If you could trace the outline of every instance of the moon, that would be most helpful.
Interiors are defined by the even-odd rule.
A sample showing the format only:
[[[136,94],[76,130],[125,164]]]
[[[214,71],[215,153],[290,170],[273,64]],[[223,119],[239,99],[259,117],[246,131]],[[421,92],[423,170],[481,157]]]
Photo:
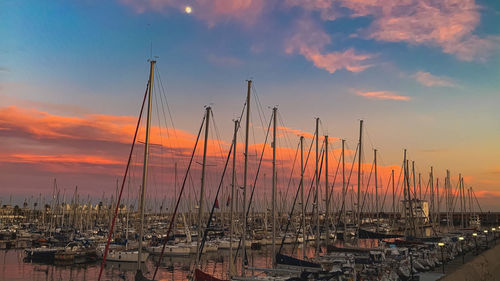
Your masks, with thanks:
[[[186,6],[185,8],[185,12],[188,14],[190,14],[192,12],[192,8],[190,6]]]

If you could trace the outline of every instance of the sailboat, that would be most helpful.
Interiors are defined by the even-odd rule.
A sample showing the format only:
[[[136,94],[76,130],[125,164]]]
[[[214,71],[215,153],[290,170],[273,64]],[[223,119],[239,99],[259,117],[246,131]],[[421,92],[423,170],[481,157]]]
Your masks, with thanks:
[[[154,60],[150,60],[150,68],[148,92],[147,121],[146,119],[146,132],[144,148],[144,155],[143,170],[141,190],[139,210],[140,210],[140,218],[139,239],[139,243],[137,259],[137,271],[135,277],[135,281],[144,281],[149,280],[142,275],[141,263],[143,262],[143,257],[149,255],[149,253],[143,251],[143,244],[142,246],[144,228],[144,224],[145,192],[147,180],[148,163],[149,149],[149,144],[151,120],[151,115],[152,93],[153,89],[154,69],[156,61]]]
[[[147,259],[150,253],[146,252],[143,252],[144,220],[144,209],[145,193],[147,177],[149,146],[149,142],[151,122],[151,112],[154,70],[156,60],[150,60],[150,68],[149,79],[142,105],[132,145],[123,179],[122,186],[115,209],[115,213],[111,223],[110,229],[106,245],[103,250],[98,251],[98,255],[102,256],[102,261],[98,278],[98,281],[102,280],[101,279],[106,260],[121,261],[128,261],[132,262],[137,261],[137,272],[134,280],[147,280],[142,273],[141,266]],[[118,208],[126,178],[131,161],[133,150],[137,136],[140,122],[146,99],[147,101],[147,118],[144,154],[142,181],[140,199],[140,224],[139,233],[138,250],[118,249],[110,251],[110,244],[112,235],[118,212]]]
[[[143,250],[143,246],[144,216],[145,192],[147,180],[147,175],[149,151],[149,143],[151,120],[151,113],[152,95],[154,74],[155,60],[150,60],[150,70],[148,87],[147,106],[146,134],[145,139],[143,170],[139,209],[140,213],[139,239],[138,248],[137,250],[127,250],[129,249],[111,251],[108,255],[108,259],[114,261],[122,261],[137,262],[137,273],[142,276],[141,263],[143,263],[147,260],[149,253]],[[137,281],[137,274],[136,279]]]

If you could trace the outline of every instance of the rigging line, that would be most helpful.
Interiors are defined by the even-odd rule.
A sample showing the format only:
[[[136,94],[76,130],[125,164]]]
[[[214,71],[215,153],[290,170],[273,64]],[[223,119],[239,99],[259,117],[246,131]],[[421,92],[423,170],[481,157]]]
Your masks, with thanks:
[[[341,214],[343,213],[344,208],[346,208],[345,204],[345,200],[348,194],[348,188],[350,183],[350,179],[352,174],[354,165],[357,157],[357,155],[359,144],[356,147],[356,148],[352,162],[352,163],[348,179],[343,188],[343,195],[345,194],[343,202],[342,201],[341,211],[338,216],[337,224],[338,223],[340,223]],[[347,142],[345,142],[345,146],[347,146]],[[348,146],[346,150],[349,150]],[[345,155],[345,150],[344,152],[344,157]],[[337,233],[336,231],[335,234]]]
[[[248,209],[246,210],[242,210],[246,212],[246,219],[243,223],[247,226],[248,219],[248,215],[251,207],[256,185],[260,171],[261,166],[265,150],[265,149],[269,135],[270,130],[273,118],[272,114],[270,120],[270,121],[268,126],[266,135],[262,150],[262,151],[259,162],[254,181],[252,188],[252,192],[251,192],[249,200]],[[238,255],[239,249],[241,245],[241,241],[242,237],[240,237],[236,251],[234,262],[236,262],[236,258]],[[244,248],[244,257],[246,254],[246,245]],[[246,233],[242,233],[242,235],[246,235]]]
[[[167,241],[169,240],[168,238],[170,235],[175,219],[181,198],[184,191],[186,182],[188,177],[193,160],[201,133],[205,122],[205,114],[202,119],[201,125],[196,139],[188,166],[183,180],[182,186],[180,190],[179,196],[177,199],[176,205],[171,217],[169,227],[167,231],[166,238],[164,239],[161,253],[157,263],[155,269],[153,276],[153,280],[155,279],[158,269],[162,261],[163,256]]]
[[[476,204],[477,204],[481,214],[483,214],[482,208],[481,207],[477,198],[474,190],[471,190],[476,202]]]
[[[155,102],[156,113],[158,121],[158,125],[160,138],[160,157],[159,155],[160,163],[160,172],[161,172],[164,167],[163,156],[163,146],[164,148],[163,142],[162,125],[161,123],[159,110],[158,103],[158,98],[155,98],[157,93],[157,91],[153,91],[153,99]],[[153,173],[149,176],[151,177],[152,175],[153,179],[153,186],[155,186],[156,180],[156,174]],[[155,158],[153,153],[149,153],[150,157],[151,157],[153,161]],[[160,173],[160,179],[159,182],[161,183],[162,180],[161,176],[165,173]],[[156,186],[155,190],[157,191],[158,187]],[[168,128],[167,130],[167,138],[168,136]]]
[[[390,184],[392,181],[392,177],[393,176],[389,175],[389,179],[387,183],[386,189],[384,195],[384,197],[382,203],[382,209],[381,207],[382,212],[383,212],[386,200],[386,199],[388,192]]]
[[[371,179],[372,173],[374,169],[374,163],[373,161],[372,165],[369,175],[366,187],[366,191],[363,197],[363,202],[360,209],[360,212],[362,212],[364,207],[366,198],[368,193],[369,193],[368,191]]]
[[[177,131],[169,104],[167,99],[166,92],[165,88],[164,88],[162,80],[161,75],[158,68],[156,68],[157,73],[158,77],[158,83],[162,90],[161,93],[162,94],[164,99],[165,99],[165,103],[167,108],[168,115],[169,115],[172,126],[174,138],[174,144],[176,148],[180,147],[179,143],[179,139],[177,133]],[[177,152],[172,146],[172,151],[174,155],[179,156],[179,152]],[[181,160],[185,159],[183,158],[185,157],[180,157]],[[167,124],[167,129],[168,127],[168,122],[166,121]],[[187,159],[186,158],[183,162],[187,161]],[[163,101],[162,103],[162,108],[163,106]],[[165,116],[164,119],[167,120]]]
[[[161,88],[160,95],[162,106],[163,106],[163,98],[164,96],[166,107],[167,107],[167,111],[169,115],[172,126],[174,130],[174,136],[177,137],[172,115],[169,105],[166,95],[166,91],[164,86],[163,85],[162,79],[158,68],[156,68],[156,70],[158,78],[159,85],[157,85]],[[163,108],[163,112],[165,120],[166,120],[165,111],[164,113],[164,108]],[[168,127],[168,122],[166,125],[167,129]]]
[[[427,195],[428,190],[429,192],[430,193],[430,191],[429,191],[431,178],[429,176],[429,179],[428,179],[426,187],[423,198],[425,198]],[[429,202],[430,200],[430,195],[429,193]]]
[[[331,191],[328,199],[330,203],[332,200],[334,200],[333,193],[334,195],[334,188],[336,181],[337,176],[339,171],[341,160],[340,162],[340,157],[337,162],[339,162],[338,163],[334,177],[333,181],[331,185]],[[333,215],[331,219],[334,219],[334,217]],[[328,213],[328,210],[327,211]]]
[[[165,120],[165,127],[167,131],[167,137],[169,137],[170,136],[168,128],[168,124],[166,120],[166,117],[163,104],[163,100],[159,83],[156,83],[156,85],[157,91],[154,93],[158,93],[160,94],[156,94],[160,97],[160,103],[162,107],[162,110],[163,116]],[[158,98],[155,99],[156,105],[158,107]],[[157,114],[158,120],[160,120],[160,116],[159,111]],[[159,123],[159,127],[161,127],[161,123]],[[156,70],[155,70],[157,73],[158,76],[158,72],[156,68]],[[158,112],[158,108],[157,109]]]
[[[398,203],[401,199],[401,196],[403,192],[404,186],[401,186],[401,190],[400,188],[401,180],[403,172],[404,166],[404,161],[403,161],[400,167],[400,172],[398,178],[397,184],[395,188],[395,193],[399,194],[397,195]]]
[[[265,120],[265,114],[263,110],[262,105],[260,102],[259,96],[255,87],[255,83],[252,83],[251,88],[252,86],[252,91],[255,97],[255,102],[261,125],[262,130],[264,130],[265,126],[265,124],[263,120]]]
[[[285,198],[287,198],[287,196],[290,186],[292,182],[294,169],[295,167],[296,161],[297,159],[300,146],[300,142],[297,146],[297,147],[294,159],[290,173],[289,181],[288,182],[287,189],[285,194]],[[293,182],[294,184],[296,183],[294,182]]]
[[[341,208],[341,212],[339,212],[338,217],[337,223],[340,223],[340,220],[344,210],[346,207],[345,200],[347,199],[349,186],[350,184],[350,180],[354,169],[353,168],[357,158],[359,143],[356,145],[356,149],[353,158],[349,174],[348,179],[345,185],[345,187],[343,187],[343,191],[345,195],[342,204]],[[345,147],[346,145],[347,150],[349,150],[349,147],[346,141],[345,143]],[[351,207],[353,206],[352,197],[351,199]],[[335,230],[335,236],[337,233],[337,227]],[[354,191],[352,189],[351,198]],[[344,226],[344,230],[345,228],[345,221],[343,222]],[[345,157],[345,153],[344,151],[344,155]]]
[[[102,261],[99,273],[98,280],[99,281],[101,280],[102,274],[106,261],[107,256],[109,249],[110,242],[113,232],[120,203],[126,179],[134,149],[141,119],[145,103],[147,96],[150,83],[149,78],[148,80],[143,100],[134,136],[125,171],[117,203],[115,208],[115,212],[112,220],[110,229]]]
[[[234,144],[234,142],[233,142],[228,152],[223,172],[222,173],[218,188],[216,193],[214,202],[212,206],[207,224],[207,225],[204,232],[203,233],[203,238],[200,245],[199,251],[199,255],[198,255],[196,264],[198,264],[201,259],[201,255],[203,254],[203,250],[206,240],[208,233],[209,228],[212,220],[214,211],[218,200],[218,196],[221,188],[223,184],[223,182],[227,168],[230,158],[232,152],[232,148]]]
[[[330,142],[330,139],[329,142],[329,147],[331,148],[330,151],[332,151],[332,155],[333,155],[335,161],[340,161],[340,155],[338,159],[336,155],[335,154],[335,150],[334,143],[339,141],[340,139],[335,140],[337,141]],[[339,150],[339,154],[341,153]],[[332,137],[335,138],[337,137]]]
[[[311,193],[314,190],[313,187],[316,181],[316,179],[314,176],[311,180],[311,186],[309,190],[307,198],[305,204],[306,207],[304,208],[308,208],[307,207]],[[321,159],[317,159],[320,160],[320,166],[318,171],[318,175],[321,175],[323,162],[324,153],[324,149],[323,145],[322,145],[319,152],[320,152]],[[311,206],[314,208],[314,202],[313,202]],[[317,196],[316,192],[314,192],[314,196]],[[314,170],[314,174],[316,171],[316,167]],[[319,202],[317,200],[318,204],[319,206]],[[316,198],[313,198],[314,201]],[[314,209],[311,211],[314,212]]]
[[[222,163],[223,159],[223,149],[221,143],[221,139],[220,134],[218,130],[218,128],[216,124],[215,118],[213,114],[213,109],[211,112],[210,110],[212,117],[212,121],[216,137],[218,141],[217,143],[219,148],[219,152],[220,154],[219,156]]]
[[[292,169],[290,173],[290,176],[287,189],[284,198],[282,198],[283,202],[287,203],[286,202],[288,198],[288,193],[291,181],[295,184],[294,180],[292,176],[297,158],[298,154],[298,150],[299,146],[297,146],[297,149],[294,158]],[[284,129],[285,142],[286,142],[287,147],[291,147],[291,141],[290,143],[288,132]],[[287,128],[284,123],[279,112],[277,112],[279,121],[281,123],[282,127]],[[278,160],[280,163],[279,167],[280,167],[283,174],[285,173],[283,160]],[[288,158],[291,159],[291,155],[289,149],[288,152]],[[280,156],[278,159],[282,159]]]
[[[281,253],[281,251],[283,247],[286,236],[286,234],[288,231],[290,223],[291,223],[294,210],[299,193],[300,189],[300,184],[299,187],[298,186],[297,191],[294,199],[290,213],[289,212],[288,222],[286,226],[285,230],[278,253]],[[297,153],[300,147],[300,143],[299,142],[297,149]],[[296,243],[298,239],[298,234],[296,237]]]

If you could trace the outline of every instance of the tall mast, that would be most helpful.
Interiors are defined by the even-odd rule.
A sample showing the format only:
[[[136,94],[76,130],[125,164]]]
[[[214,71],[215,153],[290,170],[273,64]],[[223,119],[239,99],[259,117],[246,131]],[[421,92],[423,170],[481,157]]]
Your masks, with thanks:
[[[412,172],[413,188],[413,198],[416,199],[417,199],[416,185],[415,168],[415,161],[412,161]]]
[[[306,256],[305,241],[306,243],[305,222],[305,212],[304,191],[304,173],[303,152],[303,144],[304,138],[302,135],[300,138],[300,147],[301,155],[300,153],[301,165],[300,185],[301,197],[301,202],[302,214],[301,225],[303,241],[302,242],[302,250],[303,255],[304,259]]]
[[[375,185],[375,192],[376,210],[376,215],[377,221],[376,228],[376,232],[378,232],[379,224],[379,211],[378,192],[378,186],[377,167],[377,149],[374,149],[374,167]]]
[[[346,202],[346,192],[345,171],[345,141],[346,140],[342,139],[342,205],[344,206],[343,209],[343,218],[344,231],[345,233],[346,220],[346,207],[347,209]]]
[[[147,180],[148,160],[149,148],[149,144],[151,116],[152,94],[153,89],[154,69],[156,61],[152,60],[150,62],[150,71],[148,93],[148,101],[147,112],[145,144],[144,155],[143,172],[141,189],[140,202],[140,222],[139,237],[138,260],[138,270],[140,270],[142,251],[142,246],[144,222],[144,215],[145,193]]]
[[[209,128],[209,124],[211,108],[209,105],[206,109],[205,138],[203,152],[202,169],[201,178],[200,191],[200,195],[198,215],[198,221],[197,226],[198,230],[197,245],[197,256],[199,260],[200,255],[199,250],[200,252],[200,247],[201,241],[203,236],[202,223],[204,196],[205,178],[206,162],[206,158],[208,142]],[[196,266],[198,266],[198,259]]]
[[[231,278],[234,272],[233,263],[233,240],[234,224],[233,219],[235,194],[236,174],[236,155],[237,133],[239,121],[234,119],[234,126],[233,147],[232,180],[231,188],[230,217],[230,239],[229,268],[229,275]]]
[[[315,197],[316,219],[316,257],[320,256],[319,255],[320,247],[320,229],[319,208],[319,118],[316,118],[316,127],[315,132],[316,140],[316,148],[315,146],[316,154],[316,158],[315,179]]]
[[[468,190],[469,209],[469,228],[470,226],[471,219],[473,215],[472,200],[472,193],[471,191],[472,187],[469,187]]]
[[[252,80],[248,80],[247,98],[246,105],[247,108],[246,113],[246,121],[245,136],[244,163],[243,196],[243,228],[242,241],[243,245],[242,250],[243,248],[242,255],[242,276],[245,276],[245,264],[246,242],[246,233],[247,229],[246,220],[247,219],[246,214],[246,209],[247,187],[247,177],[248,155],[248,145],[249,133],[250,111],[250,102],[251,88]]]
[[[464,226],[464,200],[463,183],[463,179],[460,173],[459,175],[459,187],[460,203],[461,221],[461,227],[463,230]]]
[[[424,199],[422,199],[422,195],[421,180],[421,173],[418,173],[418,179],[419,195],[419,199],[422,200]]]
[[[447,196],[447,219],[448,227],[453,227],[453,218],[451,212],[451,207],[452,203],[450,188],[451,190],[450,177],[450,172],[448,169],[446,172],[447,176],[446,174],[445,188]]]
[[[435,192],[434,187],[433,172],[433,168],[431,165],[430,176],[429,174],[430,179],[429,181],[430,185],[430,189],[431,195],[430,193],[431,199],[431,211],[432,213],[430,217],[431,217],[432,222],[431,226],[435,224]]]
[[[276,173],[276,138],[277,116],[276,118],[277,112],[277,107],[273,107],[273,143],[272,147],[273,149],[272,170],[273,174],[272,181],[272,260],[273,268],[277,267],[276,266],[276,200],[277,198],[276,193],[277,189],[276,184],[277,184]]]
[[[395,200],[395,190],[394,173],[394,169],[392,169],[391,178],[392,176],[392,207],[393,219],[395,222],[396,217]]]
[[[437,207],[437,224],[439,227],[440,230],[441,221],[440,204],[439,186],[439,178],[436,178],[436,189]]]
[[[330,224],[329,217],[329,193],[328,188],[329,190],[328,177],[328,135],[325,135],[325,187],[325,214],[324,223],[326,226],[326,237],[325,242],[328,243],[329,241],[330,235],[330,231],[329,222]]]
[[[413,214],[417,217],[413,217],[414,221],[413,219],[415,235],[416,237],[417,233],[417,229],[419,225],[420,220],[419,217],[421,214],[422,213],[418,212],[418,207],[417,209],[418,203],[416,182],[415,169],[415,161],[412,161],[412,174],[413,188],[413,192],[412,197],[415,205],[411,205],[414,206],[414,213],[412,210],[412,216]]]
[[[357,184],[358,188],[357,193],[357,227],[358,231],[357,232],[357,238],[359,238],[359,229],[361,225],[361,204],[360,206],[361,200],[361,177],[362,147],[362,130],[363,120],[360,120],[359,143],[358,141],[358,167]]]

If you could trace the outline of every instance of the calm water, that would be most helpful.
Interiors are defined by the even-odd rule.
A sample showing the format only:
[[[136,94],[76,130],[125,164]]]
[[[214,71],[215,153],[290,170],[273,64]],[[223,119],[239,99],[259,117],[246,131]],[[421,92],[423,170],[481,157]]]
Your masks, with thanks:
[[[47,265],[38,263],[24,262],[24,254],[23,250],[4,250],[0,252],[0,280],[32,280],[36,281],[71,280],[97,280],[100,267],[100,262],[90,264],[69,266]],[[160,267],[157,280],[186,280],[193,267],[193,258],[189,257],[174,257],[176,258],[165,257],[161,267]],[[221,251],[205,254],[201,263],[203,270],[218,277],[227,278],[229,251]],[[129,263],[107,262],[103,276],[103,280],[133,280],[136,269],[136,263]],[[264,247],[260,250],[256,251],[248,250],[248,255],[249,263],[256,267],[271,267],[270,253],[271,247]],[[143,269],[148,277],[151,277],[158,257],[151,256],[145,264]],[[282,252],[290,254],[293,250],[291,246],[287,246]],[[307,251],[307,255],[315,255],[312,248]],[[295,252],[301,253],[302,249],[296,249]],[[239,260],[238,268],[242,267]]]
[[[4,250],[0,252],[0,280],[28,280],[41,281],[70,280],[74,281],[87,280],[97,280],[100,267],[100,262],[89,264],[68,266],[48,265],[23,261],[24,257],[24,250]],[[187,280],[188,275],[192,272],[194,262],[192,257],[165,257],[159,270],[156,280]],[[229,250],[219,250],[219,251],[205,254],[202,259],[201,264],[203,271],[214,275],[220,278],[227,278],[229,263]],[[134,280],[134,276],[136,269],[136,263],[129,263],[107,262],[102,280]],[[252,250],[248,249],[247,253],[250,266],[255,267],[271,267],[272,262],[270,257],[271,245],[258,250]],[[151,256],[144,265],[143,272],[146,272],[146,276],[151,278],[157,261],[157,257]],[[283,247],[282,253],[287,254],[302,255],[302,248],[287,245]],[[364,247],[372,247],[376,246],[376,241],[361,239],[360,244]],[[309,257],[314,256],[314,247],[307,247],[306,254]],[[241,260],[239,257],[238,262],[237,269],[241,269]],[[341,242],[337,246],[342,246]]]

